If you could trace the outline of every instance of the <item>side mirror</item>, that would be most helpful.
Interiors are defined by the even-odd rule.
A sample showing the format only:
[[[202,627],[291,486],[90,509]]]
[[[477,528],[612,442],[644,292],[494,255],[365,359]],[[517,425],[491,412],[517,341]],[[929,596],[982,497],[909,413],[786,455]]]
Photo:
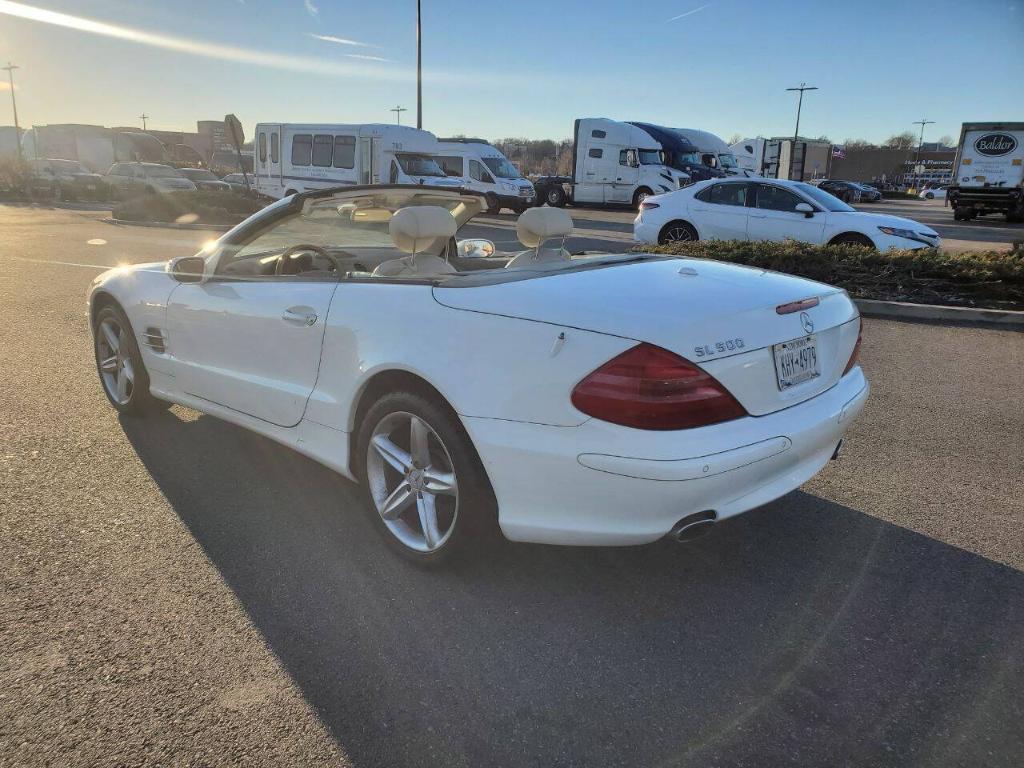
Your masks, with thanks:
[[[814,214],[814,208],[808,203],[804,202],[800,202],[795,206],[794,211],[799,213],[803,213],[806,218],[811,218]]]
[[[495,252],[495,246],[492,241],[485,239],[466,239],[458,242],[457,249],[458,256],[462,258],[487,258],[492,256]]]
[[[177,258],[170,261],[167,266],[167,271],[173,278],[182,283],[197,283],[202,282],[205,270],[205,259],[199,256],[187,256]]]

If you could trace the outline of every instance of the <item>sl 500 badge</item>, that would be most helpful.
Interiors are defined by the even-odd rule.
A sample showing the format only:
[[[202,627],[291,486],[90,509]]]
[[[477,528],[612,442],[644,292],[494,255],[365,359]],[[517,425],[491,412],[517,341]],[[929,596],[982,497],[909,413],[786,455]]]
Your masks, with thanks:
[[[694,348],[695,356],[699,358],[711,356],[730,351],[742,350],[745,346],[743,340],[738,338],[715,342],[715,344],[698,346]]]

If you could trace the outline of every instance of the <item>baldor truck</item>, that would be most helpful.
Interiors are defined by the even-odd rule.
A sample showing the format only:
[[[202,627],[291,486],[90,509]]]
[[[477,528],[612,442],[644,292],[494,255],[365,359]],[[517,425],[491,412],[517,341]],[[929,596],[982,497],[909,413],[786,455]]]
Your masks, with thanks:
[[[965,220],[991,213],[1003,213],[1008,222],[1024,222],[1024,122],[988,123],[967,123],[963,125],[954,166],[953,184],[947,189],[947,201],[953,209],[955,220]]]

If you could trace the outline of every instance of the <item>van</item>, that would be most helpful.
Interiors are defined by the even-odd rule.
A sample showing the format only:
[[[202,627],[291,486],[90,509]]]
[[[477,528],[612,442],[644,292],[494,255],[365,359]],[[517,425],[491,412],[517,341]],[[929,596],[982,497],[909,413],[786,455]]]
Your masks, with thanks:
[[[275,199],[307,191],[344,185],[401,184],[423,184],[454,187],[461,186],[461,180],[449,178],[433,158],[439,151],[438,139],[430,132],[407,126],[380,124],[303,124],[259,123],[255,131],[254,187],[257,192]]]
[[[495,147],[483,139],[473,138],[440,138],[441,152],[435,158],[448,176],[461,179],[462,187],[486,194],[489,213],[498,213],[503,208],[509,208],[518,214],[534,204],[535,191],[532,183],[524,178],[516,166],[512,163]]]

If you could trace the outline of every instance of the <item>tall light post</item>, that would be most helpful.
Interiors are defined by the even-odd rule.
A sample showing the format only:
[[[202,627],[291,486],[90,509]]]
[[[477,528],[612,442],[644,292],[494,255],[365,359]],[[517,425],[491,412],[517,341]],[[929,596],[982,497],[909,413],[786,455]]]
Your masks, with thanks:
[[[915,189],[919,187],[920,181],[920,160],[923,143],[923,138],[925,126],[928,124],[934,124],[935,121],[923,119],[915,122],[913,124],[921,126],[919,142],[916,155],[915,164]]]
[[[814,90],[819,89],[814,86],[807,86],[805,82],[801,82],[800,86],[788,88],[785,90],[799,92],[797,116],[793,139],[790,162],[790,169],[789,178],[792,178],[792,171],[795,158],[799,132],[799,128],[802,106],[802,99],[805,91]],[[803,167],[801,163],[801,180],[803,175]]]
[[[398,125],[401,125],[400,118],[401,112],[407,111],[407,109],[401,106],[397,106],[389,110],[396,113],[396,121]]]
[[[421,0],[417,0],[416,38],[417,52],[417,128],[422,130],[422,40],[421,17]]]
[[[149,116],[144,113],[139,116],[139,117],[142,121],[142,125],[143,131],[147,131],[147,124],[146,122]]]
[[[20,130],[16,105],[15,90],[13,76],[13,71],[19,67],[9,62],[7,66],[3,68],[8,73],[12,104],[14,124],[16,133],[15,134],[18,147],[18,153],[19,161],[22,157]]]

